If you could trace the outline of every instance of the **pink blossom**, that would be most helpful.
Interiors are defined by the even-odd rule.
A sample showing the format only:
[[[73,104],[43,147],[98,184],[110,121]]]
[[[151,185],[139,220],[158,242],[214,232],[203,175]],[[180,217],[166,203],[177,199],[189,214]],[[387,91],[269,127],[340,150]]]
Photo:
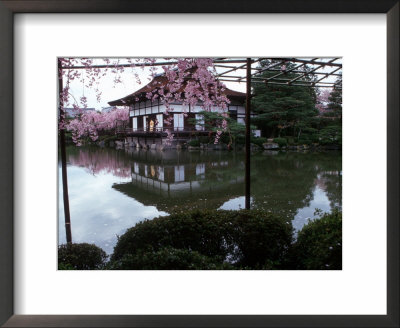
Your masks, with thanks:
[[[204,110],[209,111],[214,107],[226,110],[229,101],[223,93],[225,85],[216,79],[213,58],[167,58],[166,61],[173,60],[173,64],[161,66],[168,81],[163,85],[146,94],[147,99],[154,100],[158,98],[166,107],[165,113],[167,116],[172,109],[170,105],[174,102],[179,102],[186,107],[201,104]],[[73,97],[70,93],[70,82],[76,79],[87,82],[87,87],[95,87],[97,101],[101,100],[101,93],[98,88],[99,82],[108,72],[114,75],[114,86],[122,82],[121,74],[125,69],[120,63],[120,59],[114,60],[107,58],[102,59],[106,68],[101,69],[94,65],[94,60],[89,58],[60,58],[63,69],[60,73],[65,79],[65,86],[61,95],[62,106],[65,107]],[[97,140],[99,130],[114,129],[118,125],[117,121],[125,122],[129,119],[129,115],[115,114],[113,110],[109,116],[95,112],[83,114],[78,118],[65,125],[61,115],[60,128],[67,128],[73,132],[74,141],[78,142],[83,136],[88,136],[93,140]],[[138,84],[142,83],[136,69],[139,68],[144,69],[145,65],[150,65],[150,75],[154,76],[157,69],[153,66],[157,59],[153,58],[140,58],[133,60],[128,58],[127,61]],[[87,99],[83,96],[79,100],[85,109],[87,106]],[[83,66],[84,70],[73,70],[74,66]],[[222,121],[221,129],[226,130],[226,122]],[[171,119],[166,119],[167,124],[171,124]],[[216,142],[221,134],[217,133]],[[127,117],[121,120],[121,116]],[[172,141],[173,135],[169,136]]]

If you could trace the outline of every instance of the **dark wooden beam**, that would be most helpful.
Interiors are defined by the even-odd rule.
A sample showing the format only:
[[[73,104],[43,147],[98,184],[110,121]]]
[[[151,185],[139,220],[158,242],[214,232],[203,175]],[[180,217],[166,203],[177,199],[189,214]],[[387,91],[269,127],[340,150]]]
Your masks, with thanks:
[[[245,121],[246,126],[245,137],[245,209],[250,209],[250,154],[251,156],[250,141],[251,134],[250,127],[250,123],[251,101],[251,65],[252,63],[251,58],[247,58],[247,62],[246,95]]]
[[[65,127],[61,124],[62,128],[59,128],[60,138],[61,165],[62,173],[63,200],[64,204],[65,225],[66,233],[66,239],[67,243],[72,243],[71,221],[70,218],[69,197],[68,190],[67,172],[66,159],[65,130]],[[62,60],[58,59],[58,74],[59,108],[59,119],[60,123],[64,122],[65,114],[63,107],[63,87],[62,68],[61,61]]]

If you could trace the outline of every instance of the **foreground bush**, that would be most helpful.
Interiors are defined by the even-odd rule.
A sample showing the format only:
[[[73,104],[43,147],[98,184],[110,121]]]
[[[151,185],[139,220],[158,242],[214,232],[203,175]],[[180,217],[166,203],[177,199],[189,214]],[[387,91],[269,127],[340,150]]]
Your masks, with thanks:
[[[292,226],[290,221],[262,211],[252,210],[253,211],[243,210],[239,211],[213,211],[181,213],[144,221],[137,224],[118,239],[111,260],[110,267],[122,269],[143,268],[164,269],[183,269],[226,268],[277,269],[285,262],[286,256],[292,241]],[[182,265],[177,264],[182,261]]]
[[[298,269],[317,270],[325,269],[338,270],[342,270],[342,216],[341,212],[334,211],[332,214],[326,214],[319,219],[309,222],[298,234],[297,240],[293,247],[293,251],[292,256],[295,263],[293,266]]]
[[[139,251],[134,254],[130,254],[124,255],[121,259],[111,263],[108,268],[116,270],[120,269],[131,270],[192,270],[194,269],[209,270],[234,269],[229,263],[222,263],[197,252],[184,249],[178,249],[169,247],[165,247],[157,251]]]
[[[106,253],[100,248],[95,245],[91,244],[83,243],[78,244],[64,244],[59,246],[58,251],[58,266],[59,270],[89,270],[102,269],[106,263],[107,257]]]

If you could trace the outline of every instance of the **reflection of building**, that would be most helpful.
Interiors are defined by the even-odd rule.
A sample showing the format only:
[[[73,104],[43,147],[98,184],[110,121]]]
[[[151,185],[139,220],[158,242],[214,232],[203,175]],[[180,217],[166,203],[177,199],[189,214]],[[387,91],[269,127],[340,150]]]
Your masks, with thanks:
[[[228,166],[228,162],[222,162],[204,163],[180,165],[163,165],[165,166],[143,164],[135,162],[132,168],[132,183],[138,185],[145,186],[146,189],[153,189],[162,193],[166,192],[169,196],[171,192],[191,192],[197,190],[203,190],[220,189],[217,182],[216,185],[208,184],[206,180],[206,169],[210,176],[213,169],[220,169]],[[221,182],[221,186],[225,186],[231,184],[235,184],[243,182],[244,178],[240,176]]]
[[[201,102],[194,106],[188,105],[184,105],[180,102],[173,103],[170,107],[170,114],[165,114],[167,108],[158,98],[154,100],[149,100],[147,96],[149,92],[154,92],[167,84],[167,77],[164,75],[158,75],[147,85],[133,93],[125,97],[109,102],[111,106],[130,106],[130,119],[129,128],[126,132],[127,142],[134,145],[147,146],[154,144],[158,145],[162,145],[167,135],[166,133],[167,129],[176,135],[176,142],[185,141],[194,133],[199,134],[207,134],[208,132],[204,130],[204,119],[201,113],[204,110]],[[228,112],[231,117],[244,124],[245,112],[244,104],[246,97],[245,93],[232,90],[226,88],[223,92],[226,95],[230,102],[227,109],[223,110],[216,107],[211,111],[220,112]],[[169,124],[164,123],[168,117]],[[152,139],[143,139],[147,137]],[[157,141],[154,137],[158,138]]]
[[[131,183],[115,184],[114,188],[136,199],[146,205],[154,205],[160,210],[169,212],[178,209],[213,208],[217,208],[233,196],[242,196],[244,186],[243,163],[238,161],[230,161],[224,158],[210,161],[206,158],[202,161],[198,161],[198,158],[185,157],[171,161],[167,159],[161,161],[161,163],[156,156],[153,158],[147,158],[142,160],[138,158],[133,162],[131,173]]]

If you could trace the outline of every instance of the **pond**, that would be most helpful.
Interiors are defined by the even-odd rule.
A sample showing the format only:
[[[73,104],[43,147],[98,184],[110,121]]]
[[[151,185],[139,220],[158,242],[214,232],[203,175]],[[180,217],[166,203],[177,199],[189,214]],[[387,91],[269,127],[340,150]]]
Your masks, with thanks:
[[[244,207],[244,152],[210,151],[161,151],[68,146],[67,151],[67,165],[72,234],[73,242],[78,243],[84,242],[93,243],[105,250],[108,254],[112,253],[117,237],[139,221],[190,209],[219,209],[236,210]],[[342,160],[340,152],[309,153],[291,152],[261,152],[251,154],[251,203],[253,208],[259,208],[292,218],[295,230],[299,230],[310,219],[316,218],[318,210],[328,212],[335,208],[341,209],[342,201]],[[65,243],[64,213],[60,178],[59,197],[59,244]],[[61,166],[59,162],[59,177],[61,177]]]

